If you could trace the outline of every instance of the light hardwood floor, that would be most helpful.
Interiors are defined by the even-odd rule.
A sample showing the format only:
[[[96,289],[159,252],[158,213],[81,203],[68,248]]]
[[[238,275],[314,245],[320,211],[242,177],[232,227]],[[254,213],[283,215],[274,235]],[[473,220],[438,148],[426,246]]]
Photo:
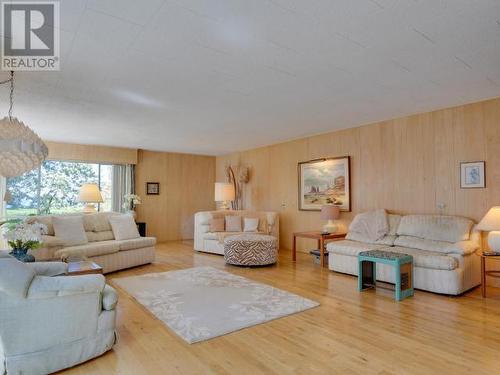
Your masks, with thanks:
[[[415,297],[396,303],[389,291],[369,291],[361,294],[357,292],[356,278],[331,272],[314,265],[306,254],[298,254],[298,262],[294,264],[288,251],[281,251],[279,265],[263,268],[238,268],[225,265],[222,256],[194,253],[190,242],[171,242],[158,245],[156,264],[115,273],[107,276],[109,283],[119,277],[209,265],[319,301],[321,307],[190,346],[173,333],[128,295],[119,290],[120,297],[117,322],[119,340],[114,349],[101,357],[64,372],[66,374],[334,374],[498,374],[500,370],[500,292],[490,288],[491,298],[482,299],[478,288],[459,298],[442,296],[417,291]]]

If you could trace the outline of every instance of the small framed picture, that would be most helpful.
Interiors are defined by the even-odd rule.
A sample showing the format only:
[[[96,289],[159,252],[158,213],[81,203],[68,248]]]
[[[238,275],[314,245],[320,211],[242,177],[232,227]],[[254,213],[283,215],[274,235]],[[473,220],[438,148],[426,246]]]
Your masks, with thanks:
[[[485,177],[485,161],[478,161],[476,162],[464,162],[460,163],[461,175],[461,188],[465,189],[468,188],[486,188]]]
[[[156,182],[147,182],[146,185],[146,191],[147,195],[159,195],[159,188],[160,184]]]

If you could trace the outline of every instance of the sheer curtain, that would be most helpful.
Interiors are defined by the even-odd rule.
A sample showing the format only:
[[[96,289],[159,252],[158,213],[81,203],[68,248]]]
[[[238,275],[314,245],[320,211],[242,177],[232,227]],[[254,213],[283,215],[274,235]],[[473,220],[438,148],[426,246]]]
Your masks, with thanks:
[[[122,212],[126,211],[122,206],[124,201],[123,197],[127,194],[135,194],[135,165],[113,165],[113,187],[112,206],[112,210],[116,212]]]
[[[6,214],[6,204],[4,201],[4,197],[7,189],[6,178],[0,175],[0,219],[5,218]]]

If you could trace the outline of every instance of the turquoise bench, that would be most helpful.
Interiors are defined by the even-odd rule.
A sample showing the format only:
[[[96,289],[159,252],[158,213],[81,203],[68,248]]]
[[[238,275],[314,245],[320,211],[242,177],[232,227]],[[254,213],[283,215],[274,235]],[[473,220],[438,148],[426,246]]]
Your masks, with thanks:
[[[373,250],[358,253],[358,291],[362,291],[376,287],[376,263],[382,263],[394,266],[395,276],[395,300],[400,301],[403,299],[414,295],[413,282],[413,257],[407,254],[404,254],[381,250]]]

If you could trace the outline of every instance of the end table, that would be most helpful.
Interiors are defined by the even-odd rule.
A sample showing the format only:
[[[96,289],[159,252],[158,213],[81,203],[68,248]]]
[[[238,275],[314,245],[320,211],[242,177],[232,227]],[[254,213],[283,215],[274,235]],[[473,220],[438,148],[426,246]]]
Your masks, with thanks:
[[[67,275],[70,276],[84,275],[93,274],[103,274],[103,269],[101,266],[94,262],[86,260],[79,261],[69,262],[68,263]]]
[[[309,231],[305,232],[297,232],[293,233],[292,259],[295,263],[296,259],[296,238],[299,237],[313,239],[317,239],[318,247],[320,251],[320,264],[323,268],[325,264],[325,257],[324,253],[326,241],[336,240],[340,240],[345,239],[346,233],[334,233],[326,234],[319,231]]]
[[[482,297],[485,298],[486,296],[486,276],[488,276],[496,278],[500,278],[500,270],[493,270],[487,271],[486,268],[486,259],[500,260],[500,255],[485,255],[484,251],[482,251],[478,254],[481,258],[481,287]]]

